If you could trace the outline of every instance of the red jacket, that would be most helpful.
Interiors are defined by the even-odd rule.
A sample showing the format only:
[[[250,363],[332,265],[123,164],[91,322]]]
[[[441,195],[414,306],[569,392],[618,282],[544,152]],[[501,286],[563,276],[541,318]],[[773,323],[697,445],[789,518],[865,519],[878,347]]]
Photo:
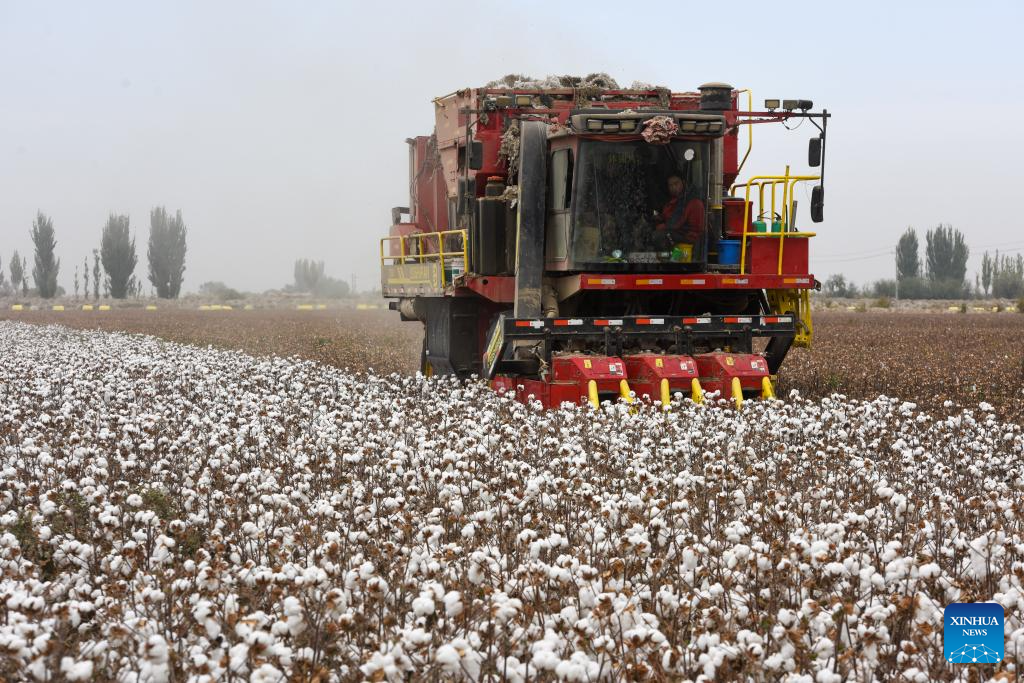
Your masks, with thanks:
[[[683,236],[683,242],[696,243],[704,231],[705,211],[703,203],[697,198],[690,199],[685,205],[680,214],[675,216],[678,203],[682,198],[674,197],[668,201],[662,210],[661,215],[663,223],[657,226],[658,231],[670,230]]]

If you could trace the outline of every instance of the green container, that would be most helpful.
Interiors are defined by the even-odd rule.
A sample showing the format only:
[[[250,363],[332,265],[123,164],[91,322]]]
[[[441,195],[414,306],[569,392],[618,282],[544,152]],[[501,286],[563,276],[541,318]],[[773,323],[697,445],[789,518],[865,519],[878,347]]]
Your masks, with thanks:
[[[767,225],[765,221],[761,220],[758,220],[753,222],[754,233],[763,233],[767,232]]]
[[[773,221],[771,225],[771,233],[777,233],[782,232],[784,228],[782,221]]]

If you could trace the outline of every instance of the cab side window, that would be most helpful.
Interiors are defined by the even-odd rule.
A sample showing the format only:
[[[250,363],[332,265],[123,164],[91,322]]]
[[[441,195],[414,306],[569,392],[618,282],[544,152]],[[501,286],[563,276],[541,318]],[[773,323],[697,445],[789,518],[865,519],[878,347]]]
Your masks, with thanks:
[[[552,211],[568,210],[571,200],[573,161],[572,150],[568,149],[562,149],[552,152],[549,162],[548,177],[548,195],[549,201],[548,208]]]

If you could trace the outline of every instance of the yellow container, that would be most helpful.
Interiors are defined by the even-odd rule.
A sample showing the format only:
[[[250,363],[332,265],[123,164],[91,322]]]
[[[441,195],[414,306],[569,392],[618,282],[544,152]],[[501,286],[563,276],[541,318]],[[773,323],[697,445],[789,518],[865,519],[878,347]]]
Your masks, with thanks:
[[[679,243],[674,245],[671,254],[671,260],[674,262],[688,263],[692,261],[693,246],[686,243]]]

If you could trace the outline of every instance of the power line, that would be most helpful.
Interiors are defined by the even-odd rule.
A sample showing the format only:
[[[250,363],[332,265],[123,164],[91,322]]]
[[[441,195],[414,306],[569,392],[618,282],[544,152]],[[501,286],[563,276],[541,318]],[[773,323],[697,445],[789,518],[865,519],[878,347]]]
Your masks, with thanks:
[[[878,247],[870,249],[833,254],[826,254],[819,257],[820,258],[843,258],[861,256],[868,256],[887,251],[892,251],[895,247],[891,245],[890,246]]]
[[[896,251],[893,249],[889,249],[889,250],[873,254],[859,256],[841,257],[813,257],[814,261],[831,262],[836,263],[876,259],[885,256],[895,255]]]

